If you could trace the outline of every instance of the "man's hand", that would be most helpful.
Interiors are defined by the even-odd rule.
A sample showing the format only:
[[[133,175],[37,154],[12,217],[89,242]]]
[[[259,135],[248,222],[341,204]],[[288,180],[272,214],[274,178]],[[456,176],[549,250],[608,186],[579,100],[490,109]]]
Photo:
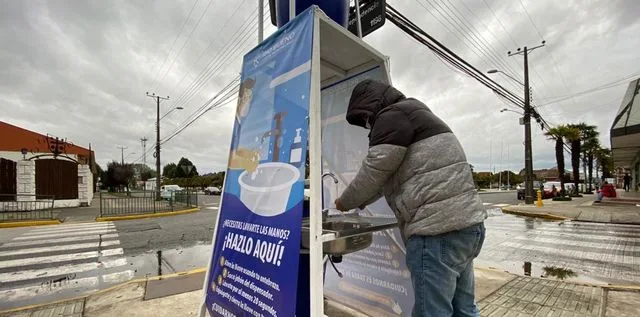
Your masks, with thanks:
[[[342,204],[340,200],[341,199],[336,199],[335,201],[336,209],[340,211],[347,211],[349,210],[345,208]]]

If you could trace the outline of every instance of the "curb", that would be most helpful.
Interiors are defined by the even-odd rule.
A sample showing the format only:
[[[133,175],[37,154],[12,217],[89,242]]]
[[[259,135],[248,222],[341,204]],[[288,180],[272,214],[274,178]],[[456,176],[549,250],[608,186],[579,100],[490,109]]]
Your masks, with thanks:
[[[60,220],[36,220],[32,221],[27,221],[5,222],[0,222],[0,228],[11,228],[24,227],[37,226],[52,225],[56,225],[62,223]]]
[[[130,220],[150,218],[166,217],[185,214],[195,212],[200,210],[200,208],[193,208],[191,209],[187,209],[178,211],[170,212],[165,212],[149,214],[143,214],[124,216],[114,216],[100,217],[96,217],[95,221],[100,222],[111,221]]]
[[[546,219],[551,220],[560,220],[560,221],[573,219],[573,218],[556,215],[547,213],[537,213],[521,211],[509,208],[510,207],[506,207],[502,208],[503,213],[513,214],[516,215],[529,217]]]
[[[40,304],[36,304],[24,306],[8,310],[0,311],[0,315],[44,308],[48,306],[85,299],[85,300],[90,297],[103,294],[131,284],[137,284],[154,280],[168,279],[190,275],[206,272],[207,268],[203,267],[187,271],[180,272],[159,276],[155,276],[144,278],[133,279],[129,281],[111,286],[107,288],[99,290],[89,294],[64,299]]]

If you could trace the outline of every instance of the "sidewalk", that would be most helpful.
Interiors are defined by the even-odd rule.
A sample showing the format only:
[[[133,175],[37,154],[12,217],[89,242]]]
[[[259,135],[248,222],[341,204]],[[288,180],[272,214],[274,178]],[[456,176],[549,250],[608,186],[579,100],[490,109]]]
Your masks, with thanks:
[[[571,201],[561,201],[543,200],[544,207],[537,207],[535,204],[531,205],[514,205],[501,209],[506,213],[510,213],[525,216],[558,220],[570,220],[591,222],[640,225],[640,208],[633,204],[622,204],[594,203],[595,195],[586,195],[581,198],[575,198]],[[622,193],[618,192],[618,197],[630,197],[629,193]]]
[[[640,287],[617,288],[612,286],[601,286],[530,277],[519,276],[491,269],[476,268],[476,295],[482,316],[640,316]],[[17,311],[0,313],[0,316],[33,317],[56,316],[86,316],[90,317],[115,316],[147,316],[151,317],[170,316],[197,316],[202,295],[201,288],[204,275],[203,269],[188,273],[151,279],[133,281],[87,296],[44,306],[32,307]],[[366,316],[336,302],[325,301],[325,315],[333,317]]]

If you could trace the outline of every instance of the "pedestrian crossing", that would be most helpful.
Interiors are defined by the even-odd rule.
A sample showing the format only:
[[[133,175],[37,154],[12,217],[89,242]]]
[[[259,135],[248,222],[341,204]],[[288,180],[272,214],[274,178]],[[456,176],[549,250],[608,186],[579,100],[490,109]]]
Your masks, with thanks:
[[[498,203],[483,203],[483,205],[487,208],[501,208],[505,207],[510,206],[510,204]]]
[[[630,284],[640,283],[640,227],[614,224],[603,224],[566,221],[560,222],[518,217],[507,215],[496,215],[485,220],[487,235],[480,255],[478,259],[481,265],[497,267],[519,274],[525,274],[523,263],[533,264],[533,272],[528,272],[533,276],[545,276],[545,269],[561,268],[572,271],[576,279],[597,283]]]
[[[30,229],[8,241],[0,245],[0,310],[8,309],[28,304],[37,296],[40,301],[48,301],[44,298],[56,299],[71,296],[76,296],[130,280],[134,277],[134,270],[130,269],[113,222],[96,223],[63,224],[49,227],[41,227]]]

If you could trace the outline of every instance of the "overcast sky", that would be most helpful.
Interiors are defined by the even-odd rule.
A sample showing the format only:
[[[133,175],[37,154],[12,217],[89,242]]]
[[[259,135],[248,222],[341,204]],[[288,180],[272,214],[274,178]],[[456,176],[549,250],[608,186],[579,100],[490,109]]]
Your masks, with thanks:
[[[172,98],[161,103],[163,115],[173,107],[182,106],[184,110],[171,112],[161,123],[163,137],[168,135],[239,73],[241,56],[256,44],[256,0],[114,1],[22,1],[0,0],[0,120],[38,132],[66,138],[78,145],[92,145],[99,163],[104,167],[109,160],[121,160],[119,146],[127,146],[124,155],[127,162],[142,161],[141,137],[148,137],[147,150],[154,145],[155,101],[145,96],[147,91]],[[534,100],[541,114],[552,124],[585,122],[599,127],[602,144],[609,146],[609,130],[629,81],[640,76],[640,0],[573,1],[529,0],[387,0],[390,4],[480,70],[499,69],[521,80],[523,71],[521,56],[507,57],[507,51],[546,40],[548,45],[533,52],[529,58]],[[421,99],[449,124],[460,139],[472,164],[479,170],[489,170],[490,160],[498,169],[520,170],[523,166],[523,130],[515,113],[498,111],[509,106],[473,79],[453,70],[389,22],[364,40],[390,57],[392,81],[406,95]],[[162,164],[177,162],[182,155],[192,160],[201,173],[225,170],[235,107],[234,103],[208,112],[183,132],[162,146]],[[547,140],[540,129],[533,126],[534,169],[555,167],[553,142]],[[519,85],[500,73],[491,75],[497,81],[521,95]],[[579,94],[610,83],[618,85],[588,93]],[[578,96],[547,105],[550,101],[574,94]],[[153,167],[153,157],[149,154],[145,160]],[[267,34],[275,29],[268,23]]]

